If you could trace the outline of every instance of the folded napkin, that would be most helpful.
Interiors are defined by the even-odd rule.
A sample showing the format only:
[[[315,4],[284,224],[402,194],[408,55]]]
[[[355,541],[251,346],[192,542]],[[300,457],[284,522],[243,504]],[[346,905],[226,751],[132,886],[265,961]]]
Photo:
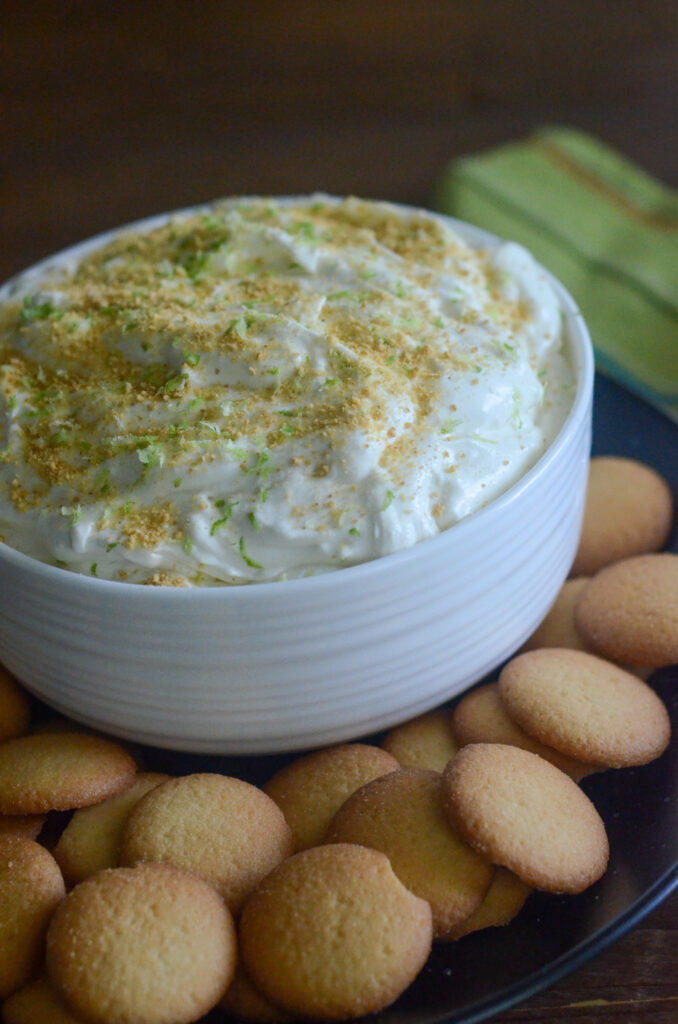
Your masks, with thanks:
[[[436,204],[442,211],[524,244],[570,291],[583,312],[593,338],[598,367],[678,420],[678,195],[599,141],[573,129],[557,127],[541,130],[524,141],[453,161],[442,176]]]

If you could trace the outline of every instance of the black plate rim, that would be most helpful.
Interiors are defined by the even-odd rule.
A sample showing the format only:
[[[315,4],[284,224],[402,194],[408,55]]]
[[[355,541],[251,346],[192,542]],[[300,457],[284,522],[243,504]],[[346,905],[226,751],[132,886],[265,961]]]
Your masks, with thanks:
[[[479,1024],[528,1000],[589,963],[595,957],[603,953],[633,929],[664,902],[678,887],[678,858],[671,868],[621,914],[598,932],[538,970],[500,991],[464,1010],[461,1015],[450,1016],[445,1014],[435,1018],[428,1018],[428,1024]]]

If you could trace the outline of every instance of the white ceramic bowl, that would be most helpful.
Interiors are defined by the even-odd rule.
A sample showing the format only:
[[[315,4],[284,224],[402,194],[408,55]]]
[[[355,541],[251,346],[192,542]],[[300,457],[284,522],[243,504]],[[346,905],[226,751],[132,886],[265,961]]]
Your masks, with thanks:
[[[426,711],[464,690],[511,655],[543,618],[569,571],[581,528],[589,458],[594,361],[587,328],[571,296],[554,280],[563,308],[576,384],[572,409],[558,436],[534,467],[500,498],[443,533],[412,548],[365,564],[310,578],[238,587],[195,589],[147,587],[101,580],[49,566],[0,544],[0,659],[30,690],[63,713],[119,736],[155,745],[199,752],[261,754],[333,743],[377,731]],[[492,245],[498,240],[479,229],[453,221],[453,225],[471,244]],[[78,256],[111,236],[104,236],[70,251]]]

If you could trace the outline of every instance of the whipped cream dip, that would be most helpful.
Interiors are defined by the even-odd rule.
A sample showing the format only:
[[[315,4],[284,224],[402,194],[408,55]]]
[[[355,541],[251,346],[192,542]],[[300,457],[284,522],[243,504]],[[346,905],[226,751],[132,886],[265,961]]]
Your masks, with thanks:
[[[570,409],[574,387],[559,303],[547,276],[524,248],[509,242],[482,251],[471,248],[444,218],[388,204],[316,195],[306,199],[233,199],[131,228],[98,245],[81,247],[17,278],[5,290],[0,313],[0,540],[30,556],[74,571],[116,581],[195,586],[279,580],[337,569],[396,552],[447,529],[500,495],[530,468],[553,440]]]

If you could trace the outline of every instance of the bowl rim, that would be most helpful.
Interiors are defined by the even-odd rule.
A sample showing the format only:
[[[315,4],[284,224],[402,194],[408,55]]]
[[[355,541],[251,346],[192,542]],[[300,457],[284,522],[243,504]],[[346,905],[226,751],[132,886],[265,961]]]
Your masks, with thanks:
[[[422,549],[431,552],[434,545],[450,545],[455,539],[463,543],[466,537],[518,500],[544,474],[566,445],[571,434],[590,413],[595,372],[593,347],[586,321],[572,295],[550,271],[539,263],[540,268],[557,294],[567,322],[567,344],[576,382],[573,402],[556,436],[535,462],[515,483],[485,505],[436,535],[421,540],[409,547],[359,563],[310,576],[288,580],[260,581],[199,587],[150,587],[136,583],[92,577],[42,561],[0,541],[0,560],[41,579],[98,594],[136,594],[139,600],[156,602],[258,600],[255,595],[282,598],[313,589],[319,591],[359,581],[363,576],[376,577],[400,569],[419,556]],[[264,198],[260,196],[238,196],[215,200],[142,218],[98,234],[46,257],[15,275],[0,286],[0,303],[10,297],[22,283],[40,277],[54,265],[75,256],[80,257],[101,247],[125,232],[160,227],[174,217],[189,216],[230,200],[245,202]],[[400,210],[441,218],[474,248],[493,247],[507,240],[485,229],[446,214],[402,203],[384,201]],[[340,201],[340,197],[319,193],[306,195],[266,197],[290,203],[320,197],[328,201]]]

